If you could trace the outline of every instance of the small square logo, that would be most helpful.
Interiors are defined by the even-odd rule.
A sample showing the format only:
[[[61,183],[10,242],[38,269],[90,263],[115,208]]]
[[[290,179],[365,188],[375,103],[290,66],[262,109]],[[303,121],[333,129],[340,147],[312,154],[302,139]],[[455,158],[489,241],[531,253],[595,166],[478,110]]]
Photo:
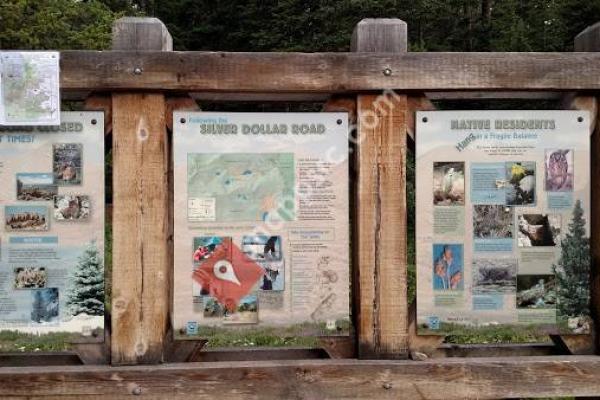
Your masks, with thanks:
[[[197,335],[198,333],[198,323],[195,321],[188,321],[186,325],[186,334],[189,336]]]
[[[438,317],[434,316],[430,316],[429,318],[428,316],[428,323],[429,329],[434,330],[439,330],[440,328],[440,321]]]

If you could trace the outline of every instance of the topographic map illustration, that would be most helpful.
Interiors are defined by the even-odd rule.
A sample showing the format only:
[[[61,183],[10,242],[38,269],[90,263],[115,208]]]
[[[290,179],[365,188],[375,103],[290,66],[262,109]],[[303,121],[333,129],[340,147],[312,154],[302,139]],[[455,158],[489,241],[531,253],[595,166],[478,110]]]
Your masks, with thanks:
[[[264,221],[271,219],[290,221],[295,219],[295,209],[294,190],[295,184],[294,157],[293,153],[241,153],[217,154],[189,153],[188,158],[188,205],[199,199],[205,207],[215,207],[210,211],[203,214],[214,215],[215,221]]]
[[[0,85],[0,124],[5,125],[60,125],[59,65],[59,53],[55,52],[1,52],[0,57],[1,80]]]

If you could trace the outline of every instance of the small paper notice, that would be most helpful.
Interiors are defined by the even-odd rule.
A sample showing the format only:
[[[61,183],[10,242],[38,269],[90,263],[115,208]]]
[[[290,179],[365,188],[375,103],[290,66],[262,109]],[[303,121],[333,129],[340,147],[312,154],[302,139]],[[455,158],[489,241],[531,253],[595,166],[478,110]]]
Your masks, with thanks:
[[[188,198],[188,221],[193,222],[216,221],[216,199],[213,197],[197,197],[195,198]]]
[[[0,53],[0,125],[15,126],[23,126],[60,125],[59,52],[26,52],[8,51]]]

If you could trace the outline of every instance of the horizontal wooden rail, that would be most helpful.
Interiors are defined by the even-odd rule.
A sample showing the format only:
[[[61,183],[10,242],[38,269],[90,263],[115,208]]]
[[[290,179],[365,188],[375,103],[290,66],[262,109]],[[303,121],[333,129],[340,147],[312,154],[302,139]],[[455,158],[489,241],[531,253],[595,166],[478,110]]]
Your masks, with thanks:
[[[600,392],[600,356],[579,356],[561,357],[550,356],[544,357],[453,359],[430,361],[336,360],[268,361],[197,363],[120,367],[96,366],[72,366],[37,368],[0,368],[0,398],[59,397],[66,394],[79,398],[130,398],[132,394],[141,395],[148,399],[178,398],[211,399],[259,398],[264,399],[301,398],[375,398],[379,399],[406,398],[439,399],[545,397],[553,397],[568,394],[574,396],[590,396]]]
[[[156,90],[198,92],[319,92],[334,93],[364,91],[378,91],[384,89],[427,91],[468,90],[473,91],[518,90],[600,90],[600,53],[594,53],[380,53],[247,53],[201,52],[117,51],[63,51],[61,55],[61,88],[66,91],[95,90]]]

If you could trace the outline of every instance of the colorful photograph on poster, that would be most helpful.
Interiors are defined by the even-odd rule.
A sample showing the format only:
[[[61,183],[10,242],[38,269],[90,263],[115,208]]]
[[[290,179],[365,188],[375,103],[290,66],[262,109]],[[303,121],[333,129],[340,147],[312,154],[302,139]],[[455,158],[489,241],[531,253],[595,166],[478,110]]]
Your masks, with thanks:
[[[544,163],[545,167],[545,190],[548,192],[569,192],[573,191],[574,174],[573,155],[573,149],[549,149],[551,150],[546,150]]]
[[[555,246],[560,244],[561,224],[561,216],[552,214],[522,214],[518,216],[518,247]]]
[[[54,219],[58,221],[75,221],[86,220],[90,217],[91,207],[91,202],[89,196],[81,195],[58,195],[54,197]]]
[[[74,143],[62,143],[53,145],[53,165],[54,183],[58,185],[80,185],[82,182],[82,145]]]
[[[517,308],[524,309],[537,309],[556,308],[556,280],[554,274],[545,274],[543,275],[518,275],[517,280]]]
[[[257,294],[253,293],[246,296],[241,299],[232,311],[229,307],[225,307],[223,318],[223,323],[228,324],[254,324],[258,323],[258,301]]]
[[[449,335],[466,336],[486,342],[501,334],[513,337],[579,334],[592,331],[590,307],[590,213],[591,207],[590,190],[592,183],[590,173],[590,116],[587,112],[560,110],[493,110],[471,111],[418,111],[416,131],[416,219],[417,333],[427,335]],[[464,207],[440,207],[431,200],[431,188],[441,185],[441,172],[436,173],[436,165],[446,165],[450,159],[454,163],[464,163],[465,189]],[[451,291],[452,264],[458,259],[461,264],[462,292]],[[443,249],[443,245],[462,245],[460,258],[456,248]]]
[[[258,262],[264,269],[264,273],[260,287],[261,290],[271,291],[280,291],[284,290],[284,283],[285,277],[284,264],[282,250],[282,241],[281,236],[253,235],[255,236],[244,236],[242,240],[242,250],[249,258]]]
[[[465,191],[464,162],[435,162],[433,165],[433,197],[434,205],[439,206],[458,205],[463,207],[465,200]]]
[[[48,207],[44,206],[38,206],[28,205],[26,206],[5,206],[5,226],[6,230],[11,232],[24,231],[47,231],[49,228]]]
[[[52,173],[16,173],[16,186],[17,200],[22,201],[51,201],[58,192],[58,189],[54,182]]]
[[[447,290],[458,291],[463,290],[464,286],[463,257],[463,245],[459,244],[433,244],[433,290]]]
[[[495,293],[499,294],[506,293],[514,293],[517,285],[517,260],[510,258],[499,258],[482,258],[474,259],[473,264],[473,293],[482,294],[490,294]]]
[[[59,311],[59,292],[58,288],[45,288],[31,291],[31,321],[39,324],[54,323],[58,323]]]
[[[201,261],[193,271],[192,278],[195,283],[200,289],[200,296],[211,296],[227,310],[233,313],[243,297],[250,293],[264,273],[259,264],[250,259],[227,237],[222,242],[216,246],[210,257]]]
[[[219,303],[215,298],[209,296],[205,296],[203,304],[204,304],[203,313],[204,318],[222,318],[224,315],[224,310],[225,312],[224,306]]]
[[[513,237],[514,223],[514,214],[512,208],[500,205],[473,205],[473,233],[475,238],[480,239],[504,239]]]
[[[45,267],[16,267],[14,270],[14,289],[32,289],[45,288],[47,281],[47,273]]]
[[[506,184],[505,188],[506,192],[506,205],[513,206],[523,206],[534,205],[536,200],[536,189],[535,162],[524,162],[515,161],[515,162],[506,162]]]
[[[231,260],[231,237],[205,236],[207,237],[193,237],[193,252],[192,256],[193,260],[193,274],[195,274],[198,266],[210,259],[215,253],[222,256],[227,259]],[[209,286],[203,287],[200,279],[192,279],[192,289],[193,303],[206,304],[204,300],[209,294]],[[213,298],[208,298],[213,301],[217,301]],[[207,277],[204,281],[208,281]]]

